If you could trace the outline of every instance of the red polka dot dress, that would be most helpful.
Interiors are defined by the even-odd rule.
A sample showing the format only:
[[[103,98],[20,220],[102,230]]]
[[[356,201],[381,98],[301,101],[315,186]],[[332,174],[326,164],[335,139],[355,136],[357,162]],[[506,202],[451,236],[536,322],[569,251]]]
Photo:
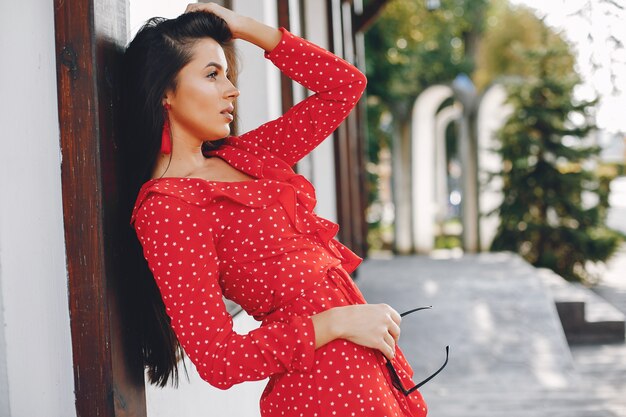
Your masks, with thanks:
[[[312,184],[290,168],[332,133],[355,106],[366,86],[366,77],[353,66],[329,52],[281,28],[281,42],[264,56],[289,77],[315,92],[281,117],[238,137],[228,137],[220,148],[207,152],[206,156],[221,158],[254,179],[240,182],[223,182],[187,177],[168,177],[147,181],[140,190],[131,219],[181,345],[203,379],[222,390],[245,381],[270,379],[260,399],[261,416],[266,417],[323,417],[332,416],[387,417],[426,416],[426,405],[418,391],[406,396],[393,387],[382,352],[339,338],[316,349],[312,315],[336,306],[367,303],[349,275],[363,260],[336,240],[338,225],[314,214],[316,195]],[[223,297],[234,301],[262,324],[245,335],[234,332],[232,318],[225,308]],[[397,346],[393,362],[405,387],[413,386],[413,371]]]

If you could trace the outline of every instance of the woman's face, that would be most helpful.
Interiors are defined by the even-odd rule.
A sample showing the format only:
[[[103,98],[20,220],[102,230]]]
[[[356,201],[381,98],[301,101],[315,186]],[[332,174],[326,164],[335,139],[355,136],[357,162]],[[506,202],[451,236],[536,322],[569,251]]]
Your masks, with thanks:
[[[229,124],[233,121],[232,113],[233,103],[240,91],[234,86],[226,76],[228,70],[226,58],[222,47],[213,38],[205,38],[197,41],[192,50],[192,60],[180,70],[177,77],[177,86],[175,92],[168,90],[163,103],[170,103],[169,117],[174,140],[197,140],[201,141],[221,139],[231,134]]]

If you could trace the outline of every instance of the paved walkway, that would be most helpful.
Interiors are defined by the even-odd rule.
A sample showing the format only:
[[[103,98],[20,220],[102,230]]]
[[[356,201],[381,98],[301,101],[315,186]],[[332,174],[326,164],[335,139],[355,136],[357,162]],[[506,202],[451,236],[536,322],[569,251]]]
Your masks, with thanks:
[[[626,395],[626,343],[615,344],[595,346],[573,346],[571,350],[577,371],[581,373],[595,395],[601,397],[609,407],[616,409],[616,415],[626,416],[626,411],[620,405]],[[594,287],[593,290],[626,315],[626,245],[624,245],[618,253],[607,263],[607,270],[603,273],[600,284]],[[607,222],[608,226],[626,233],[626,177],[617,178],[611,185],[610,208]]]
[[[626,416],[626,410],[619,405],[624,403],[622,398],[626,397],[626,343],[583,346],[572,346],[571,349],[576,369],[583,376],[595,395],[603,399],[606,405],[615,409],[618,416]],[[593,288],[596,293],[605,299],[626,315],[626,245],[620,251],[608,264],[608,268],[600,284]]]
[[[567,344],[553,303],[534,269],[514,254],[480,254],[454,259],[434,259],[422,256],[397,257],[390,260],[367,260],[360,268],[356,282],[369,303],[386,302],[400,312],[419,306],[432,305],[433,309],[412,314],[403,318],[400,345],[415,370],[414,380],[419,380],[438,368],[445,357],[444,347],[450,344],[450,362],[444,371],[421,389],[430,407],[430,415],[438,417],[514,417],[518,416],[531,417],[626,417],[626,399],[607,391],[607,386],[615,386],[614,391],[622,388],[626,375],[613,362],[598,367],[598,354],[585,368],[583,359],[593,357],[583,349],[576,350],[573,357]],[[614,346],[610,359],[624,365],[626,361],[619,346]],[[609,376],[604,388],[594,389],[605,374]]]
[[[626,245],[624,245],[618,253],[608,262],[606,272],[602,274],[602,278],[599,284],[592,289],[621,311],[626,314]]]

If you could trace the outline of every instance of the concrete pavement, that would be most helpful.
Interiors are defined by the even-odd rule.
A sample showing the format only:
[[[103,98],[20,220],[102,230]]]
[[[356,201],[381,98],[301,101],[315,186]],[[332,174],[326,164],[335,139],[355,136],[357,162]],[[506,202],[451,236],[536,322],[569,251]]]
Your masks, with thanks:
[[[547,290],[533,267],[514,254],[501,253],[472,255],[449,259],[435,259],[424,256],[395,257],[389,260],[368,259],[360,268],[356,282],[369,303],[387,303],[401,313],[417,306],[432,305],[433,309],[415,313],[403,318],[400,345],[415,371],[414,381],[421,380],[439,367],[445,356],[444,347],[450,344],[450,362],[443,372],[421,389],[429,405],[430,415],[439,417],[542,416],[619,417],[626,416],[626,400],[603,389],[594,390],[597,380],[588,375],[594,368],[593,362],[585,369],[576,363],[568,346],[553,303]],[[612,381],[626,380],[626,370],[613,365]],[[617,353],[610,357],[622,364],[626,363],[626,356]],[[578,350],[579,358],[590,358],[588,352]],[[609,372],[610,365],[606,363],[605,372]]]

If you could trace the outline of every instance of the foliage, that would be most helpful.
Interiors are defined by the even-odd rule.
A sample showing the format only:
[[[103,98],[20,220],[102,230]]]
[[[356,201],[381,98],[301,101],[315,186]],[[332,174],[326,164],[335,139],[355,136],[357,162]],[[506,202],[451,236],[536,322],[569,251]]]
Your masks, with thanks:
[[[483,12],[488,4],[487,0],[442,0],[440,9],[431,11],[427,10],[424,1],[406,0],[391,0],[378,19],[365,34],[366,60],[366,71],[368,78],[368,95],[379,97],[381,102],[397,111],[411,112],[410,106],[420,93],[429,86],[441,82],[449,82],[460,73],[470,73],[473,68],[473,57],[467,53],[466,40],[471,38],[470,34],[480,32]]]
[[[472,39],[481,31],[482,15],[488,4],[487,0],[442,0],[440,9],[429,11],[423,1],[407,0],[391,0],[377,20],[365,34],[366,73],[368,78],[368,155],[371,162],[378,163],[377,153],[382,146],[391,147],[392,125],[408,121],[413,103],[421,92],[430,85],[449,82],[460,73],[470,73],[473,68],[473,56],[467,53],[467,40]]]
[[[368,78],[367,122],[368,126],[367,150],[369,161],[373,164],[379,164],[378,154],[382,148],[393,148],[392,142],[397,143],[410,139],[397,132],[409,132],[408,125],[414,101],[423,90],[433,84],[450,82],[460,73],[470,73],[473,69],[473,53],[475,40],[482,27],[482,15],[488,4],[488,0],[442,0],[440,9],[428,11],[423,0],[390,0],[376,21],[365,34],[366,74]],[[378,197],[378,178],[375,172],[368,171],[368,199],[370,206]],[[370,223],[370,233],[375,233],[376,223]]]
[[[564,52],[558,59],[551,60],[549,72],[553,71],[568,74],[572,73],[575,59],[572,53],[566,50],[568,46],[561,36],[548,28],[532,11],[524,7],[514,7],[504,0],[494,1],[487,13],[486,28],[480,42],[477,53],[477,63],[473,78],[477,87],[480,91],[497,79],[503,77],[530,77],[537,76],[536,62],[527,60],[523,51],[545,49],[558,49]]]
[[[587,165],[598,154],[599,149],[589,142],[589,134],[595,126],[589,121],[589,111],[595,102],[576,102],[573,97],[574,88],[580,82],[572,67],[571,55],[565,43],[549,42],[551,34],[545,26],[541,32],[544,47],[537,46],[532,49],[517,48],[515,59],[531,71],[523,81],[509,86],[509,103],[514,107],[514,113],[499,133],[503,163],[502,171],[504,200],[499,210],[501,223],[491,249],[496,251],[509,250],[517,252],[534,265],[550,268],[568,280],[589,281],[593,278],[588,271],[588,262],[603,262],[614,253],[620,242],[620,235],[604,226],[601,181]]]

